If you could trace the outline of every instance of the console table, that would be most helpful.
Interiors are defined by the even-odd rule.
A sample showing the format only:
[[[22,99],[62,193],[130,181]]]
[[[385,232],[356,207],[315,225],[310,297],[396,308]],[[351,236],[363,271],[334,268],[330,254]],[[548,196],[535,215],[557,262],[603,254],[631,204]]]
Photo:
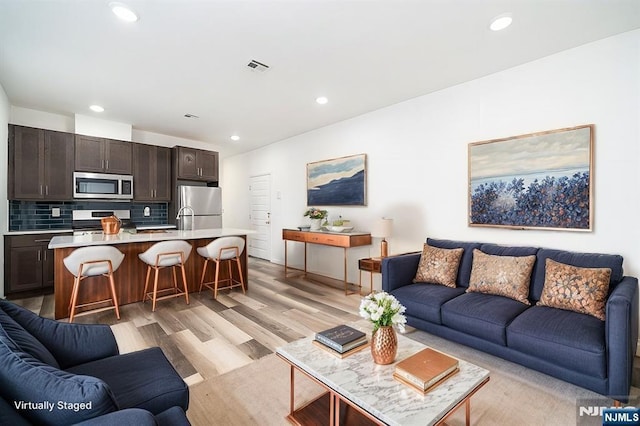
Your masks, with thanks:
[[[355,232],[347,233],[337,233],[318,231],[303,231],[291,229],[283,229],[282,237],[285,244],[285,279],[287,276],[288,264],[287,241],[303,242],[305,244],[304,251],[304,272],[306,277],[307,269],[307,243],[330,246],[341,247],[344,251],[344,281],[345,295],[354,293],[348,291],[347,272],[347,249],[351,247],[371,245],[371,234]]]

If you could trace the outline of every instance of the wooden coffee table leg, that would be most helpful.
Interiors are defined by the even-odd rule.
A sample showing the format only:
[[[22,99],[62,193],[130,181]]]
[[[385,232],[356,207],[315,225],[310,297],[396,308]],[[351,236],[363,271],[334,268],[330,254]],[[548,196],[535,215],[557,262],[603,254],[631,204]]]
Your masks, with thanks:
[[[470,426],[470,398],[466,400],[465,405],[466,422],[466,426]]]
[[[290,413],[288,413],[292,416],[294,412],[295,409],[294,404],[295,404],[294,399],[294,393],[295,395],[294,386],[294,374],[295,370],[293,366],[294,365],[290,365]]]

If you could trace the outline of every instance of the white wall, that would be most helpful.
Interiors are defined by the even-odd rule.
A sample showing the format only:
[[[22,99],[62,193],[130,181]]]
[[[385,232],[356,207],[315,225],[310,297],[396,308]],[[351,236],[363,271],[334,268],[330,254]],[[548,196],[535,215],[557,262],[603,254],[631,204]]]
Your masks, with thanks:
[[[0,235],[4,234],[8,229],[8,211],[7,190],[6,173],[8,161],[8,145],[6,141],[8,140],[8,126],[10,115],[10,106],[9,101],[3,87],[0,84],[0,170],[4,170],[4,173],[0,173]],[[2,271],[4,271],[4,237],[0,242],[0,263],[2,266]],[[0,298],[4,298],[4,272],[0,276]]]
[[[638,30],[589,44],[476,80],[420,97],[282,141],[252,152],[225,159],[222,180],[226,192],[235,194],[225,205],[228,226],[249,227],[248,180],[249,176],[270,173],[272,183],[272,262],[284,263],[284,245],[281,238],[281,229],[306,223],[302,215],[306,208],[305,180],[306,163],[353,154],[367,153],[368,207],[327,207],[331,216],[351,219],[359,230],[370,230],[374,218],[384,216],[394,218],[393,236],[389,239],[391,253],[420,250],[426,237],[484,241],[517,245],[533,245],[574,250],[622,254],[625,259],[625,272],[630,275],[640,276],[640,198],[638,190],[640,186],[640,34]],[[593,232],[517,230],[467,227],[467,149],[468,143],[591,123],[595,124],[594,221]],[[342,250],[309,245],[309,270],[342,278]],[[358,281],[357,257],[379,254],[379,239],[367,250],[358,249],[350,256],[349,281]],[[302,243],[288,243],[291,263],[302,268]]]

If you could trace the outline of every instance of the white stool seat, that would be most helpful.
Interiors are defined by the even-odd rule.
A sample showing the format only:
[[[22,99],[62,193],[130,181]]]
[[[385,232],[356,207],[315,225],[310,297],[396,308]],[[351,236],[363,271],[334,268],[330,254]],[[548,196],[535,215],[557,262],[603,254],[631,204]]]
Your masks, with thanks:
[[[75,314],[77,308],[111,301],[116,312],[117,319],[120,319],[118,303],[113,276],[113,272],[117,270],[121,264],[125,255],[116,248],[112,246],[90,246],[74,250],[70,255],[63,259],[63,262],[68,271],[74,276],[74,283],[69,308],[70,313],[69,322],[73,322]],[[83,279],[98,276],[107,276],[110,284],[111,298],[97,301],[79,304],[77,302],[80,284]]]
[[[245,244],[245,240],[240,237],[233,236],[229,237],[223,237],[215,240],[205,246],[197,248],[197,253],[203,257],[215,260],[226,260],[233,259],[236,255],[235,247],[237,247],[239,254],[243,251]]]
[[[243,251],[245,247],[245,239],[235,236],[217,238],[206,246],[197,248],[197,253],[205,258],[205,262],[202,273],[199,291],[202,291],[203,286],[213,290],[213,296],[216,300],[220,282],[228,282],[228,285],[219,288],[226,289],[230,289],[236,287],[241,287],[244,294],[246,292],[240,259],[240,255]],[[213,261],[216,265],[214,281],[210,282],[205,282],[205,277],[207,268],[209,261]],[[222,262],[226,262],[228,267],[228,278],[220,280],[219,275]],[[236,262],[239,280],[234,280],[231,265],[234,261]]]
[[[189,303],[188,289],[184,264],[187,260],[192,250],[192,246],[188,242],[181,240],[170,240],[156,243],[144,252],[138,255],[140,259],[148,265],[143,294],[143,303],[148,298],[152,300],[152,311],[155,311],[157,300],[161,300],[170,297],[176,297],[184,295],[187,305]],[[173,287],[169,288],[158,289],[159,270],[167,267],[171,267],[173,271]],[[178,289],[177,278],[175,268],[180,267],[182,273],[183,289]],[[155,272],[153,291],[147,292],[151,272],[152,268]],[[158,292],[170,292],[171,294],[162,297],[158,297]]]
[[[109,270],[107,261],[110,261],[113,271],[117,270],[124,259],[125,255],[116,248],[112,246],[90,246],[74,250],[70,255],[63,259],[66,268],[77,278],[81,264],[90,262],[94,262],[102,260],[104,262],[98,263],[92,263],[85,266],[81,272],[83,277],[102,275],[107,274]]]
[[[166,267],[178,265],[183,261],[179,253],[182,253],[185,262],[188,259],[192,249],[192,245],[182,240],[175,240],[173,241],[164,241],[156,243],[144,252],[139,254],[139,258],[148,265],[152,265],[160,267]]]

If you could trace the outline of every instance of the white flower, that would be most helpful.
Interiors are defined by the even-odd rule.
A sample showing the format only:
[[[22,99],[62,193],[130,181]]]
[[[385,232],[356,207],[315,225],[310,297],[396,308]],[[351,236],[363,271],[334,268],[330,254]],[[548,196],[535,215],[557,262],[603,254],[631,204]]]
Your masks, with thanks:
[[[360,316],[371,321],[374,325],[374,331],[383,326],[397,326],[400,331],[404,333],[404,327],[406,320],[404,313],[406,309],[394,296],[384,292],[379,292],[368,295],[361,300],[359,311]]]

